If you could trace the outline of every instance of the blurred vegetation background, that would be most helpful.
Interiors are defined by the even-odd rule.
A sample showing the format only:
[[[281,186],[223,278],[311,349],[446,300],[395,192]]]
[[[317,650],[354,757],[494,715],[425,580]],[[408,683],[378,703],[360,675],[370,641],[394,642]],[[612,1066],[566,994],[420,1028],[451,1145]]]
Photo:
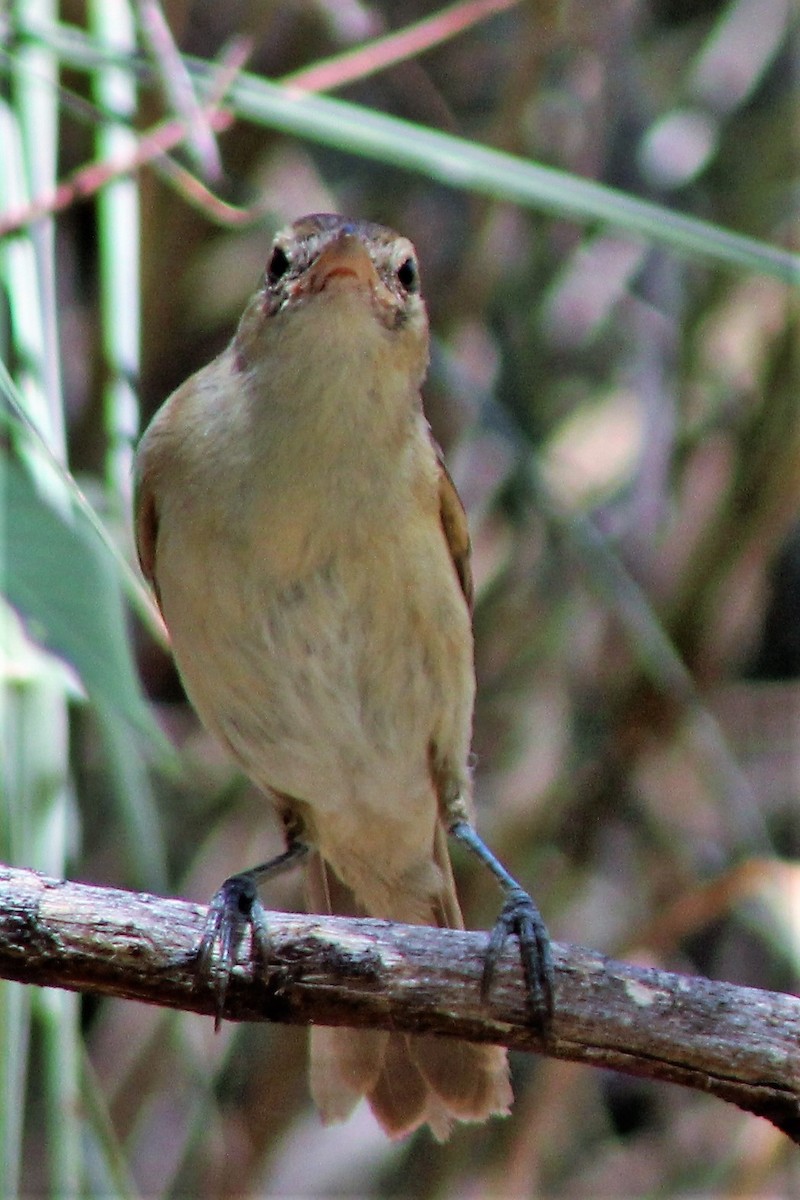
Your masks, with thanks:
[[[536,897],[554,936],[628,958],[768,989],[796,990],[800,971],[800,456],[798,258],[800,20],[791,0],[473,0],[441,9],[411,0],[242,0],[224,5],[188,0],[20,0],[0,7],[0,321],[3,495],[1,857],[61,875],[207,900],[228,873],[263,860],[281,844],[270,810],[195,722],[131,563],[130,460],[139,429],[172,389],[223,347],[262,270],[273,229],[308,211],[334,210],[391,224],[417,243],[435,340],[426,409],[470,514],[477,585],[476,779],[481,833]],[[60,1196],[780,1196],[800,1189],[797,1153],[770,1125],[699,1094],[558,1062],[514,1055],[515,1108],[510,1120],[458,1130],[444,1147],[423,1136],[392,1146],[362,1110],[346,1126],[323,1130],[308,1101],[302,1029],[223,1026],[193,1016],[1,984],[0,989],[0,1193]],[[461,856],[456,865],[470,925],[489,927],[499,896]],[[300,907],[301,881],[292,875],[269,889],[269,907]],[[192,95],[232,115],[216,143]],[[338,96],[300,98],[263,83],[294,74],[294,84]],[[171,159],[154,158],[152,131],[176,130]],[[484,159],[483,146],[515,157]],[[431,129],[460,140],[427,141]]]

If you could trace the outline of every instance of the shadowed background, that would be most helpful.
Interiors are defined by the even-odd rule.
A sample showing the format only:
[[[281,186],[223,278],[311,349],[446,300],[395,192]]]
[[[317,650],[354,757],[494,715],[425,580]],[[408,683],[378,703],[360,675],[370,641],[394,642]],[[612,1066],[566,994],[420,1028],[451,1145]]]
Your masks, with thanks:
[[[135,433],[172,389],[224,346],[264,267],[273,230],[307,211],[338,211],[391,225],[415,241],[435,339],[425,407],[470,515],[474,551],[478,688],[474,748],[479,827],[487,842],[534,895],[554,936],[635,960],[765,988],[796,990],[800,947],[800,525],[800,431],[797,294],[785,277],[710,263],[690,246],[670,250],[619,225],[581,222],[431,181],[426,175],[240,121],[220,137],[221,173],[214,179],[213,157],[176,156],[230,205],[262,207],[257,220],[226,225],[189,200],[179,182],[145,167],[111,209],[79,199],[56,218],[52,256],[57,293],[42,301],[58,331],[47,358],[60,379],[68,463],[128,556],[128,456]],[[22,1122],[2,1130],[7,1154],[15,1148],[24,1194],[64,1194],[71,1179],[93,1195],[602,1196],[789,1193],[798,1171],[789,1146],[771,1126],[700,1095],[556,1062],[512,1055],[517,1100],[511,1119],[459,1130],[444,1147],[423,1136],[391,1146],[363,1110],[347,1125],[323,1131],[307,1099],[305,1033],[285,1027],[231,1026],[120,1002],[34,1000],[23,1019],[16,990],[2,989],[16,1056],[5,1089]],[[774,245],[797,248],[798,17],[784,0],[611,0],[605,3],[505,3],[453,37],[376,73],[369,52],[335,93],[344,99],[620,189],[679,211]],[[150,713],[179,751],[180,767],[75,691],[17,632],[8,676],[9,797],[44,796],[36,817],[8,818],[2,855],[46,868],[56,825],[61,874],[207,900],[228,873],[264,860],[283,845],[269,805],[239,777],[190,712],[168,655],[138,617],[130,629]],[[179,51],[210,61],[235,37],[248,39],[246,71],[276,79],[432,14],[424,3],[164,3]],[[38,3],[4,18],[3,100],[30,158],[31,125],[20,81],[38,47],[62,57],[57,109],[57,177],[120,150],[98,140],[111,106],[133,141],[173,108],[151,73],[127,102],[33,23],[55,9]],[[481,871],[455,853],[468,925],[489,928],[500,898]],[[28,368],[14,318],[13,261],[6,251],[0,347],[19,386]],[[300,907],[302,882],[296,873],[269,886],[267,907]],[[98,6],[63,3],[60,18],[102,38]],[[116,37],[128,6],[103,9]],[[145,63],[159,62],[157,49],[139,34]],[[476,5],[452,5],[453,23]],[[142,358],[124,359],[132,335]],[[63,749],[54,764],[41,745]]]

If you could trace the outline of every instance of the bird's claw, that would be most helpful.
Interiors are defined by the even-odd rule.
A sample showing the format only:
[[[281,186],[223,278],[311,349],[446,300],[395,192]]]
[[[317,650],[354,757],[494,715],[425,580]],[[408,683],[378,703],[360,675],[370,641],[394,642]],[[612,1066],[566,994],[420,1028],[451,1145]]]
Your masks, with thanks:
[[[490,936],[485,956],[481,988],[482,999],[488,998],[498,962],[508,938],[515,934],[519,942],[520,955],[533,1021],[542,1034],[547,1034],[553,1012],[554,971],[550,938],[543,920],[531,897],[520,886],[507,891],[503,907]]]
[[[223,1016],[228,987],[240,946],[246,932],[250,929],[254,957],[263,964],[268,958],[268,938],[265,913],[258,896],[256,882],[251,875],[244,873],[228,878],[215,894],[209,906],[204,930],[197,952],[197,969],[196,980],[198,986],[211,985],[214,997],[215,1031],[219,1030]]]

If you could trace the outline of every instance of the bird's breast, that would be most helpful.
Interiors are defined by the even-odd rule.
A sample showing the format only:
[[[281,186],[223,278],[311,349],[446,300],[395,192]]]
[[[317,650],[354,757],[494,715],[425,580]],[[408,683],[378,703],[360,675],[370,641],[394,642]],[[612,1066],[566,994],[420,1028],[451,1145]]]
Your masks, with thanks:
[[[200,539],[205,564],[179,562],[193,553],[191,536],[180,538],[167,558],[171,570],[160,580],[162,601],[180,671],[201,718],[226,742],[248,775],[261,784],[320,806],[334,806],[355,795],[373,796],[377,804],[388,786],[401,795],[428,775],[427,751],[432,740],[467,755],[474,687],[469,617],[440,528],[435,523],[408,521],[405,528],[349,529],[347,537],[310,538],[302,514],[294,513],[304,537],[290,538],[286,521],[243,554],[244,545],[220,539],[217,553],[208,556],[207,537]],[[203,578],[203,587],[186,587],[186,581]]]

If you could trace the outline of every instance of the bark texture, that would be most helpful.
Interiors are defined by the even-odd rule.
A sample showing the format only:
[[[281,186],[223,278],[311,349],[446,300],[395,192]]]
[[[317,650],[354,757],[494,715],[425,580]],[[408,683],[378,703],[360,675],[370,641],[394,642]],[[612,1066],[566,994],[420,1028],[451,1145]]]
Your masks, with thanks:
[[[522,975],[513,944],[507,947],[487,1005],[480,1001],[480,982],[486,934],[370,921],[270,912],[271,953],[267,971],[251,966],[246,939],[227,994],[226,1019],[378,1028],[437,1034],[499,1044],[680,1084],[710,1093],[769,1120],[800,1144],[800,998],[625,964],[575,945],[555,945],[556,1008],[551,1039],[545,1045],[529,1026]],[[195,982],[195,959],[206,908],[178,900],[52,879],[31,871],[0,866],[0,976],[26,983],[122,997],[211,1015],[215,1009],[212,989]]]

